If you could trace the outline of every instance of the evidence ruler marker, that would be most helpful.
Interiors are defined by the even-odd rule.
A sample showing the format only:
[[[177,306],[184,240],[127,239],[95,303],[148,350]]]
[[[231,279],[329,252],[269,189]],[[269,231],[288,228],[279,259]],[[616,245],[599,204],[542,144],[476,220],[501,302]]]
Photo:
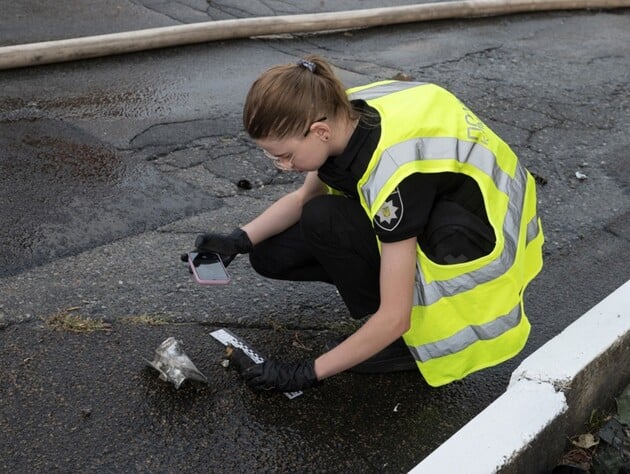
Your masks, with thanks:
[[[243,339],[226,329],[220,329],[211,333],[210,335],[225,346],[231,345],[234,347],[240,348],[249,358],[257,364],[263,363],[265,359]],[[284,392],[284,394],[287,398],[292,399],[304,394],[301,390],[294,392]]]

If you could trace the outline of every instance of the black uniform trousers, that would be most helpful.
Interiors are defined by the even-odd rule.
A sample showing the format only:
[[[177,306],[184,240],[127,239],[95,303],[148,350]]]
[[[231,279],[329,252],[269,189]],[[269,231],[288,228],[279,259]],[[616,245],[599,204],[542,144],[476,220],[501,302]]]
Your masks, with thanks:
[[[375,232],[359,201],[337,195],[322,195],[312,199],[304,206],[300,221],[285,231],[256,245],[250,255],[251,266],[261,275],[273,279],[296,281],[319,281],[335,284],[352,317],[360,318],[373,313],[378,309],[380,302],[379,284],[380,258]]]
[[[263,276],[275,279],[297,281],[321,281],[335,284],[351,315],[357,319],[373,313],[378,309],[380,302],[379,282],[380,260],[376,234],[359,201],[337,195],[322,195],[314,198],[305,205],[299,222],[287,230],[256,245],[250,255],[250,261],[254,269]],[[443,265],[466,262],[490,253],[496,244],[493,230],[478,217],[455,202],[449,201],[440,201],[434,205],[428,222],[423,233],[419,237],[419,244],[423,251],[433,261]]]

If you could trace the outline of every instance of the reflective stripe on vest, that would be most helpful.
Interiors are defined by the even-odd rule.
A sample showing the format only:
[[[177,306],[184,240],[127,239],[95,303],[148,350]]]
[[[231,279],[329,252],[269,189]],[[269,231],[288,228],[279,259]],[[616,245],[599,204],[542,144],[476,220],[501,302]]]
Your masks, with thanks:
[[[380,97],[384,95],[415,87],[424,83],[412,82],[399,82],[386,80],[354,88],[348,91],[348,98],[351,100],[359,98],[363,100],[369,100]]]
[[[455,353],[463,350],[478,340],[489,340],[497,337],[515,327],[520,323],[522,315],[520,302],[508,314],[499,317],[485,324],[468,326],[463,329],[449,338],[426,344],[416,347],[409,347],[416,360],[426,362],[432,359]]]

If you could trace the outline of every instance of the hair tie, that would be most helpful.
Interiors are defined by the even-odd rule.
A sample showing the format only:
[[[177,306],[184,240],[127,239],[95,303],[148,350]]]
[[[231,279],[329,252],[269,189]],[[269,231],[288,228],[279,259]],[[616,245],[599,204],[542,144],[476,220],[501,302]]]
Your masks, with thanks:
[[[307,69],[312,73],[314,73],[316,69],[316,64],[313,62],[308,60],[302,59],[300,59],[297,63],[297,65],[303,67]]]

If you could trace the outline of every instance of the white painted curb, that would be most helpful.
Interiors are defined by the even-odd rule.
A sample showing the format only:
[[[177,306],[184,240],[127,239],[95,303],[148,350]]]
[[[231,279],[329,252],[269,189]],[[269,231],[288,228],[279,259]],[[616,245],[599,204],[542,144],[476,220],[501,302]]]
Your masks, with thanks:
[[[576,375],[594,361],[606,354],[609,348],[630,332],[630,281],[628,281],[556,336],[541,347],[522,362],[512,375],[510,385],[521,379],[525,379],[553,384],[558,389],[569,387]]]
[[[411,474],[442,474],[446,472],[461,472],[464,465],[466,474],[485,474],[498,472],[509,467],[511,461],[518,457],[539,434],[555,420],[564,415],[570,408],[567,402],[567,391],[571,389],[572,383],[583,370],[604,356],[609,349],[617,347],[619,342],[630,335],[630,281],[628,281],[523,361],[513,373],[507,391],[410,471]]]
[[[439,474],[449,473],[484,474],[496,472],[510,460],[514,454],[534,439],[539,432],[567,409],[566,401],[564,395],[556,392],[551,385],[522,381],[514,385],[413,469],[411,473],[418,474],[432,473]]]

